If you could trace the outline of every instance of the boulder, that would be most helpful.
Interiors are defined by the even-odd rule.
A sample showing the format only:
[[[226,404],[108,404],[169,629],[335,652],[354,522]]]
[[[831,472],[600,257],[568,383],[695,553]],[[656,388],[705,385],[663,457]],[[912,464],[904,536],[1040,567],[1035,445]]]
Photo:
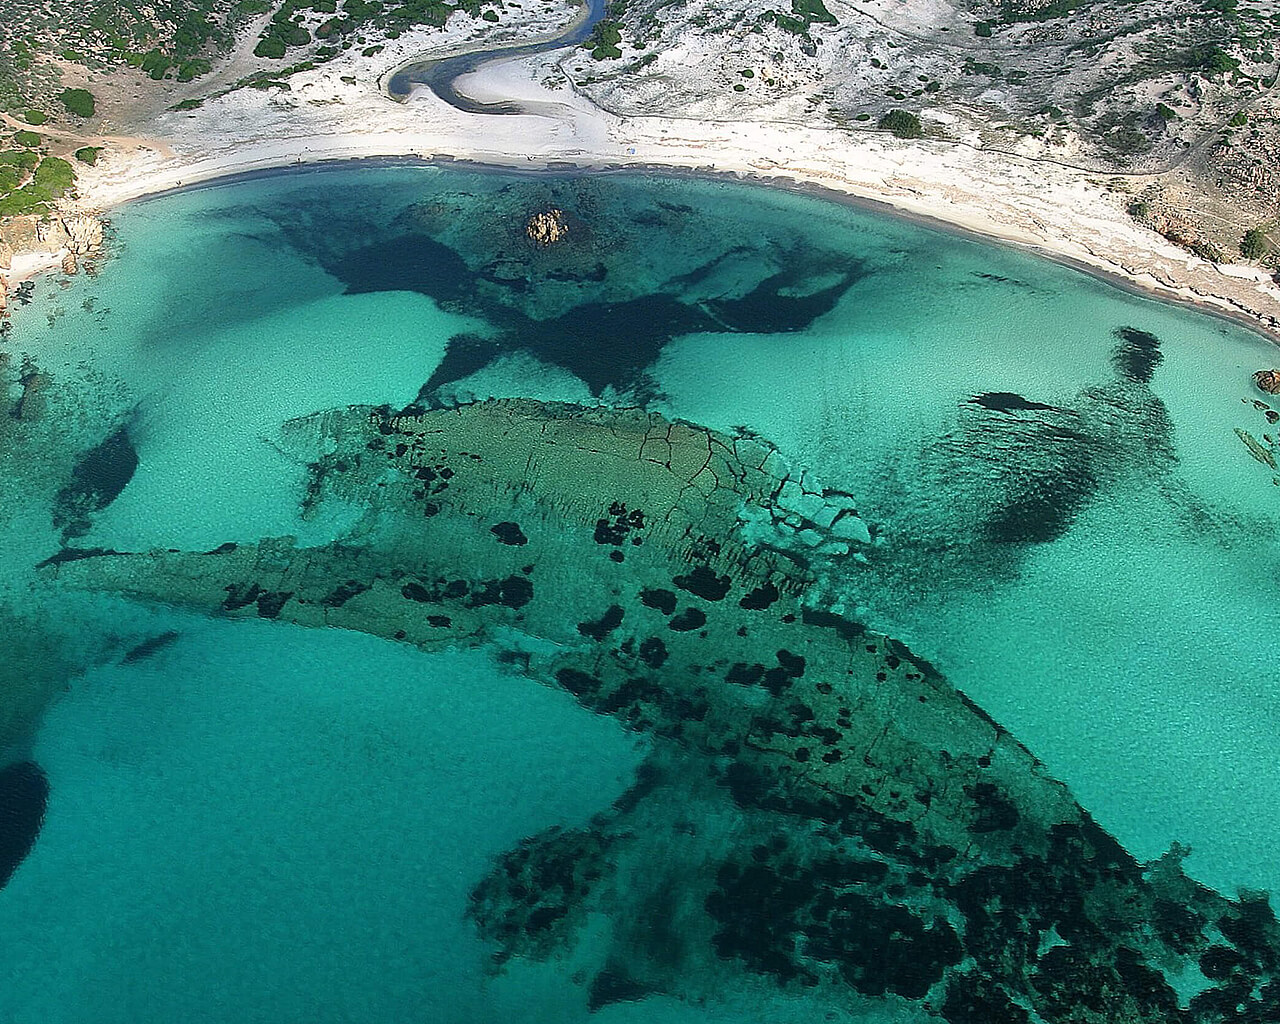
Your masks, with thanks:
[[[63,257],[61,264],[61,269],[64,274],[73,275],[77,273],[78,269],[77,255],[73,252],[67,252]]]
[[[62,222],[67,238],[67,246],[72,254],[85,255],[95,252],[102,246],[103,226],[101,220],[93,215],[84,214],[67,218]]]
[[[1265,393],[1272,394],[1280,394],[1280,370],[1268,369],[1255,372],[1252,378],[1256,386]]]

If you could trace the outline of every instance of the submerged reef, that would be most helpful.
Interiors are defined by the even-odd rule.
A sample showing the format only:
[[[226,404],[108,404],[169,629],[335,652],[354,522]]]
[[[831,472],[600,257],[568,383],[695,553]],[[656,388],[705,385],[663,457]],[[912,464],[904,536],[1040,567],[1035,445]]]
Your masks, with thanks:
[[[729,435],[648,413],[512,400],[428,411],[350,408],[288,422],[279,446],[309,468],[304,517],[332,503],[361,510],[360,522],[338,542],[305,548],[291,538],[231,539],[209,552],[65,552],[42,570],[59,585],[116,592],[220,615],[354,629],[427,648],[496,642],[511,664],[650,739],[650,756],[631,790],[583,828],[544,831],[507,853],[473,892],[471,917],[503,963],[517,957],[566,959],[582,972],[592,1009],[658,992],[695,1000],[714,992],[713,975],[734,968],[846,1011],[879,1000],[911,1003],[950,1022],[1207,1022],[1280,1020],[1280,929],[1265,899],[1226,899],[1186,877],[1176,849],[1155,864],[1140,864],[1106,833],[1024,747],[907,647],[816,601],[823,573],[835,565],[856,576],[871,537],[850,495],[826,488],[758,436]],[[1150,346],[1134,340],[1120,371],[1141,382],[1155,365]],[[985,410],[1025,409],[1010,395],[988,394],[975,401]]]

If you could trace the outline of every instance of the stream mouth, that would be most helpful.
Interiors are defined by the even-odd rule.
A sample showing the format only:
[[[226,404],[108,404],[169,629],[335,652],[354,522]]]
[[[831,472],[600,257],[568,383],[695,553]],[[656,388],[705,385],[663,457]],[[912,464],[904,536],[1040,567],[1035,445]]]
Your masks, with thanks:
[[[410,96],[416,87],[425,86],[445,102],[464,112],[483,114],[518,114],[524,111],[519,104],[507,101],[487,103],[472,99],[459,92],[454,85],[457,79],[492,61],[533,54],[577,45],[589,38],[596,25],[605,16],[606,0],[586,0],[586,17],[576,21],[562,34],[541,42],[512,45],[411,64],[400,69],[388,80],[387,89],[392,97],[403,100]]]

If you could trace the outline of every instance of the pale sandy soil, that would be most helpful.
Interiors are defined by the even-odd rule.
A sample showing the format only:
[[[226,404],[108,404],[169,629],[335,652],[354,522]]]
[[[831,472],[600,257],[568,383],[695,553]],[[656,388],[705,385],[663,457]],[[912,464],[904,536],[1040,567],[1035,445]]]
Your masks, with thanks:
[[[99,211],[127,200],[237,172],[325,160],[382,156],[449,157],[530,169],[568,163],[583,167],[647,166],[700,169],[776,182],[814,185],[1038,250],[1123,279],[1132,285],[1240,317],[1280,338],[1280,290],[1262,270],[1240,266],[1220,267],[1188,254],[1132,221],[1124,207],[1146,179],[1130,177],[1118,191],[1103,177],[1048,162],[937,142],[914,143],[786,122],[713,121],[618,116],[597,108],[573,89],[558,66],[565,52],[491,62],[459,82],[460,89],[482,101],[517,100],[528,113],[517,115],[464,114],[420,88],[404,103],[385,96],[383,82],[410,58],[441,56],[476,46],[476,27],[452,24],[447,32],[400,39],[375,61],[337,61],[293,78],[290,92],[241,89],[186,113],[163,113],[138,130],[155,136],[108,147],[97,167],[81,169],[79,205]],[[564,23],[576,13],[566,6]]]

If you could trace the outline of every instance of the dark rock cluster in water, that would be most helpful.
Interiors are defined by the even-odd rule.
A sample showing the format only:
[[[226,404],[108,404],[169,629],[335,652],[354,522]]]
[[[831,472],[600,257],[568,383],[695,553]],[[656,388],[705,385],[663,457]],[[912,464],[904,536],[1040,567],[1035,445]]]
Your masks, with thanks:
[[[97,553],[48,565],[63,584],[121,592],[224,614],[355,629],[429,648],[500,639],[513,665],[649,738],[652,753],[634,788],[582,829],[549,829],[504,855],[474,891],[470,915],[500,959],[593,956],[584,986],[594,1007],[659,992],[696,999],[702,979],[734,969],[833,1007],[858,999],[908,1000],[954,1024],[995,1021],[1059,1024],[1199,1024],[1275,1020],[1280,1012],[1280,930],[1265,900],[1229,900],[1189,880],[1177,853],[1141,865],[1087,815],[1026,749],[903,645],[812,601],[825,559],[849,558],[863,543],[834,536],[855,515],[848,496],[824,488],[760,438],[720,434],[651,414],[510,400],[400,416],[388,410],[339,410],[289,423],[281,445],[300,454],[320,451],[304,506],[309,515],[330,499],[359,500],[368,510],[358,529],[340,543],[300,549],[291,538],[229,543],[208,552]],[[1033,407],[1003,397],[975,406],[982,416],[1038,420],[1017,430],[1091,434],[1088,414]],[[1090,401],[1113,409],[1116,422],[1159,422],[1145,388],[1128,383],[1097,389]],[[1195,967],[1211,982],[1182,1010],[1169,977]],[[1140,426],[1129,437],[1165,436]]]

